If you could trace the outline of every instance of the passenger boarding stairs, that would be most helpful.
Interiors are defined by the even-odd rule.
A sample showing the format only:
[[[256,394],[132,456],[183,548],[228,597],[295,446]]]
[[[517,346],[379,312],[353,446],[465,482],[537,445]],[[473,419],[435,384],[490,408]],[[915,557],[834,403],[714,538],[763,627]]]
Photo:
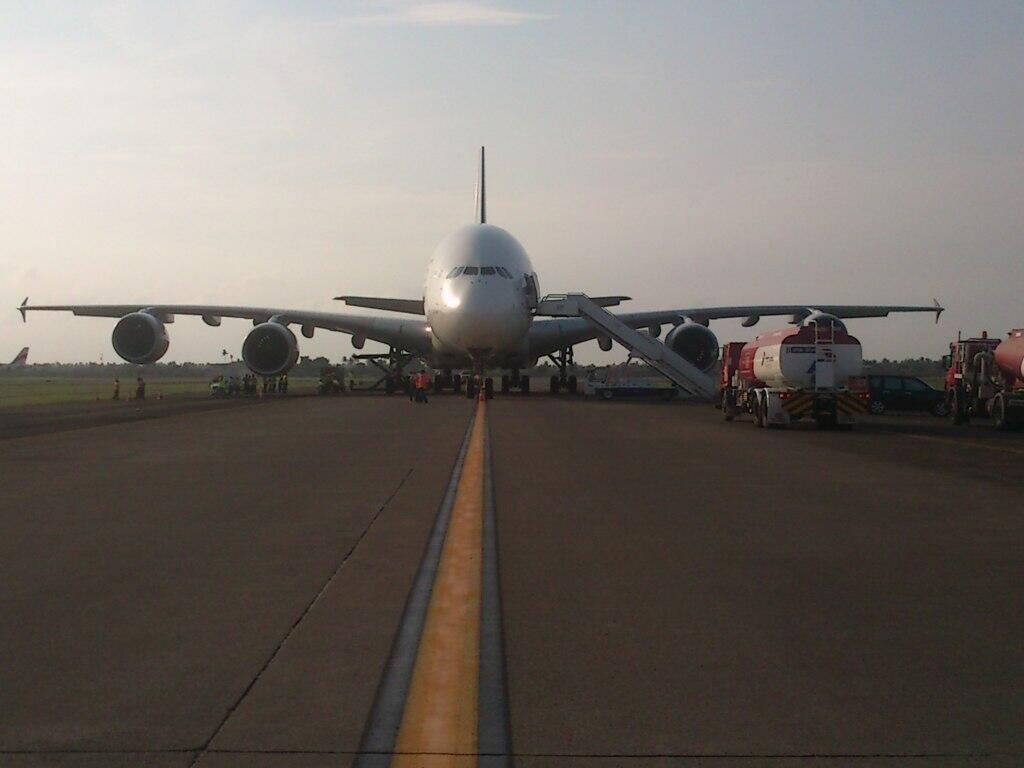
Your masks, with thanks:
[[[697,397],[712,399],[715,393],[715,384],[712,377],[698,369],[657,339],[631,328],[583,293],[549,294],[537,304],[537,315],[556,317],[582,317],[602,332],[624,346],[635,356],[643,360],[683,390]]]

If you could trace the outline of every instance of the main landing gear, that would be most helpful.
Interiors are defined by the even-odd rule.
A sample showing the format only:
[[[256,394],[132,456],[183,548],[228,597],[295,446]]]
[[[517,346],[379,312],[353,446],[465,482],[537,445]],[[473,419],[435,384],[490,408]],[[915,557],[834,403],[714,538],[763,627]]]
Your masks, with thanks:
[[[574,365],[573,347],[569,346],[547,356],[558,369],[558,374],[550,377],[550,393],[557,394],[563,390],[571,394],[576,394],[578,390],[578,381],[576,375],[568,375],[569,368]]]

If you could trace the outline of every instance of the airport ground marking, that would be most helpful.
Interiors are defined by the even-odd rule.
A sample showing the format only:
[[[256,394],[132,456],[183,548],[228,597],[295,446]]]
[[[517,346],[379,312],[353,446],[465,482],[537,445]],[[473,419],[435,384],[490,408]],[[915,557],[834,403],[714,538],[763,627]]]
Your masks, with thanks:
[[[357,768],[472,768],[508,768],[511,758],[494,497],[486,403],[478,402],[402,618],[355,763]]]
[[[375,697],[354,763],[354,768],[381,768],[389,765],[398,734],[434,582],[463,466],[476,420],[476,410],[474,409],[452,471],[450,480],[434,521],[420,565],[409,593]]]
[[[397,768],[467,765],[477,752],[477,728],[480,636],[481,569],[484,480],[485,405],[480,403],[462,470],[434,584],[391,765]]]

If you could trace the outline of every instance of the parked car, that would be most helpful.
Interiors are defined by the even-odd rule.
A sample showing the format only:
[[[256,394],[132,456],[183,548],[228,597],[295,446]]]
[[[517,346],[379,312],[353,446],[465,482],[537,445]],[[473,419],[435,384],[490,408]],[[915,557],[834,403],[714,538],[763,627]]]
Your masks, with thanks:
[[[889,410],[902,411],[926,411],[936,416],[945,416],[949,413],[945,392],[932,387],[919,378],[911,376],[889,375],[868,375],[869,407],[870,412],[877,415]]]

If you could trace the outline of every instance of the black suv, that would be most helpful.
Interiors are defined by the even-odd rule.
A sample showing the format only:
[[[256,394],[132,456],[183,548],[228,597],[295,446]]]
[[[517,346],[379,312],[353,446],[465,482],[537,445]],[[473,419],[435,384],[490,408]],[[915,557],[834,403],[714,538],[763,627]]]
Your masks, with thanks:
[[[867,377],[870,397],[869,406],[870,412],[877,415],[889,410],[902,411],[926,411],[936,416],[945,416],[949,413],[944,391],[935,389],[917,377],[893,375],[871,375]]]

